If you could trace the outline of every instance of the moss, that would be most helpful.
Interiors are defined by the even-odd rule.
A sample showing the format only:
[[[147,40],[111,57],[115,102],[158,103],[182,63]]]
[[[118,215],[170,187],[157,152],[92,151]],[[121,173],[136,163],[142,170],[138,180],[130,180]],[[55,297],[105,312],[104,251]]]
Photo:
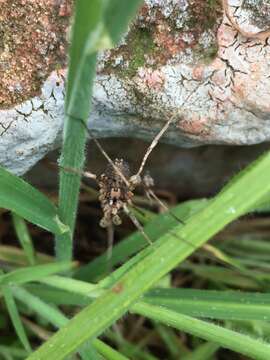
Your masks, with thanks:
[[[189,15],[187,20],[185,24],[189,29],[198,29],[200,33],[204,32],[205,30],[209,30],[214,28],[217,23],[218,18],[222,12],[222,8],[220,0],[194,0],[194,4],[190,4],[189,11]]]
[[[142,28],[138,28],[138,29],[131,31],[128,37],[127,41],[130,45],[128,49],[126,49],[125,56],[125,60],[127,60],[128,64],[127,68],[122,68],[122,75],[130,77],[135,75],[139,67],[144,66],[146,60],[145,57],[148,54],[153,54],[156,47],[153,41],[152,32],[151,34],[151,29]]]
[[[189,0],[189,6],[186,12],[186,22],[184,25],[182,33],[179,33],[179,29],[176,25],[176,20],[179,15],[179,11],[175,10],[169,18],[165,18],[161,12],[157,10],[155,16],[155,21],[151,25],[147,24],[147,28],[138,26],[138,23],[133,25],[126,38],[126,43],[111,51],[110,59],[106,61],[103,71],[103,73],[117,73],[117,76],[132,78],[137,72],[138,68],[143,67],[147,65],[147,58],[154,59],[154,63],[151,68],[166,64],[169,59],[182,52],[184,53],[187,48],[191,48],[195,52],[195,56],[206,61],[211,61],[215,56],[217,52],[217,44],[213,40],[213,44],[209,44],[209,48],[205,49],[199,42],[202,34],[206,31],[215,33],[219,25],[219,21],[222,17],[222,8],[220,0]],[[194,40],[192,43],[186,41],[180,36],[191,33]],[[117,60],[120,56],[124,60],[117,65]]]
[[[210,29],[211,29],[216,25],[217,21],[217,19],[222,12],[222,10],[221,1],[217,0],[207,0],[206,3],[204,10],[205,20],[206,18],[205,24],[204,22],[205,28],[205,30]]]
[[[210,63],[216,56],[218,51],[218,47],[216,43],[213,43],[211,47],[210,45],[207,49],[201,49],[201,51],[199,51],[201,55],[201,58],[205,61],[203,62],[207,64]]]

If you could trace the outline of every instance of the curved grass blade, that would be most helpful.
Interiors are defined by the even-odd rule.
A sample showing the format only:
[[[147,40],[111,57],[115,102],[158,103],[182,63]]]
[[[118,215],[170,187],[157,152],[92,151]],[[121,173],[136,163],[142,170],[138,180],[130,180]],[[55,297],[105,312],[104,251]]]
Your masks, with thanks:
[[[270,345],[258,339],[255,339],[247,335],[244,335],[217,325],[190,317],[174,311],[158,306],[140,303],[135,305],[133,309],[134,312],[141,315],[166,324],[175,328],[193,335],[218,344],[223,347],[237,352],[241,354],[246,355],[256,360],[269,360],[270,349]]]
[[[25,254],[24,251],[18,248],[11,246],[4,245],[0,245],[0,259],[1,261],[13,264],[20,265],[24,265],[24,266],[28,265],[28,259]],[[36,254],[36,258],[38,263],[46,263],[53,262],[54,258],[48,255],[41,253],[37,252]]]
[[[58,309],[51,306],[41,300],[37,297],[33,295],[22,287],[12,287],[12,292],[16,298],[28,306],[38,314],[53,325],[58,328],[64,326],[68,322],[68,318],[61,312]],[[98,339],[96,339],[91,343],[97,351],[107,359],[118,360],[128,360],[126,357],[103,342]],[[87,348],[82,347],[80,350],[80,354],[82,354],[86,357],[89,344],[87,344]]]
[[[70,270],[77,265],[75,262],[59,262],[57,263],[53,263],[42,265],[38,265],[30,267],[26,267],[21,269],[17,269],[6,274],[0,276],[0,288],[5,285],[20,284],[38,280],[42,278],[53,274],[58,273],[64,272]]]
[[[129,22],[131,21],[138,8],[141,3],[142,5],[142,0],[134,0],[130,1],[122,0],[110,0],[107,4],[105,8],[104,15],[104,21],[107,32],[109,35],[112,43],[115,45],[120,41],[121,37],[126,30]]]
[[[156,288],[146,293],[143,298],[143,302],[148,304],[165,307],[175,311],[183,313],[190,316],[224,320],[245,320],[243,321],[259,320],[270,321],[270,294],[264,293],[251,293],[240,291],[223,291],[201,290],[170,288]],[[103,295],[106,289],[100,289],[98,285],[94,285],[89,283],[54,275],[49,277],[40,279],[39,282],[51,286],[55,289],[63,290],[67,292],[65,297],[71,297],[72,294],[77,294],[92,300]],[[58,305],[59,295],[55,300]],[[38,291],[43,292],[40,287]],[[81,305],[79,301],[77,304]]]
[[[57,212],[57,208],[51,203],[47,197],[37,190],[20,178],[12,174],[0,166],[0,207],[10,210],[19,215],[30,222],[35,224],[55,234],[61,234],[69,231],[69,228],[60,221]]]
[[[12,346],[10,346],[0,345],[0,355],[2,355],[4,359],[15,359],[20,358],[25,359],[27,356],[27,351],[23,350],[23,349]]]
[[[199,360],[203,359],[206,360],[210,360],[214,359],[213,356],[217,351],[220,347],[219,345],[214,343],[208,342],[198,346],[192,353],[187,355],[182,358],[182,360]]]
[[[13,224],[16,232],[16,234],[23,249],[30,265],[35,265],[36,261],[35,256],[35,252],[30,234],[23,218],[14,213],[12,213]]]
[[[174,311],[196,317],[226,320],[270,320],[270,294],[258,293],[249,293],[238,291],[219,291],[203,290],[181,289],[165,289],[162,288],[150,290],[144,297],[142,302],[157,306],[162,306]]]
[[[2,290],[7,308],[14,327],[19,338],[26,351],[29,353],[32,351],[31,347],[24,328],[20,318],[20,316],[10,288],[7,286],[3,286]]]

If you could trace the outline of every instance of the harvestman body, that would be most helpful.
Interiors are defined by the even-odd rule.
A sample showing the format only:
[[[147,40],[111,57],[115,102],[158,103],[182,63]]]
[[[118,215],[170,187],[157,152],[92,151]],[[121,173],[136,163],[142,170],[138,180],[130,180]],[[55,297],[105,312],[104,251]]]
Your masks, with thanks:
[[[150,175],[141,176],[147,159],[154,148],[158,144],[159,140],[173,121],[175,117],[171,117],[167,122],[154,139],[147,150],[142,160],[141,164],[137,173],[131,176],[128,163],[122,159],[116,159],[112,161],[108,154],[104,150],[98,140],[92,136],[91,132],[88,128],[87,130],[91,138],[108,161],[107,167],[104,173],[99,176],[87,171],[82,173],[82,175],[88,178],[94,179],[97,183],[99,187],[99,198],[103,212],[103,216],[99,225],[107,229],[113,225],[120,225],[122,221],[120,216],[122,212],[126,213],[134,224],[142,233],[148,242],[151,243],[151,241],[134,215],[129,209],[128,206],[133,206],[132,199],[134,195],[133,191],[139,186],[142,185],[148,194],[150,196],[156,199],[164,208],[165,206],[155,195],[151,189],[151,186],[153,186],[154,182]],[[69,171],[76,172],[76,170],[64,168]],[[86,127],[85,123],[82,124]]]

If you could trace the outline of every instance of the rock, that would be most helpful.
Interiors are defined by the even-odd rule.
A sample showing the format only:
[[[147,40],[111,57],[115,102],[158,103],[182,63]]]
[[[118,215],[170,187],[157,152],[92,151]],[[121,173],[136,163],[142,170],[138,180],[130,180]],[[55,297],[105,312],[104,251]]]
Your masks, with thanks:
[[[208,144],[248,145],[269,141],[270,137],[270,76],[270,43],[267,34],[269,27],[269,17],[261,18],[258,13],[258,4],[267,12],[268,0],[247,1],[245,7],[241,6],[242,2],[237,0],[223,1],[224,12],[219,1],[203,2],[199,0],[146,0],[138,16],[119,46],[100,55],[98,67],[98,74],[94,85],[93,110],[89,120],[89,125],[96,137],[132,137],[151,140],[170,117],[174,115],[174,123],[163,137],[162,141],[182,147],[191,147]],[[41,11],[37,4],[44,7],[45,17],[36,26],[47,30],[47,36],[40,39],[39,47],[33,44],[37,61],[47,48],[46,61],[39,68],[34,61],[33,66],[38,71],[41,78],[48,76],[38,96],[36,88],[29,85],[37,76],[34,70],[27,81],[17,81],[13,78],[5,78],[6,100],[2,100],[0,114],[0,163],[15,173],[23,174],[48,152],[60,144],[63,115],[65,69],[47,73],[59,63],[53,54],[63,52],[66,28],[62,26],[58,33],[53,30],[62,17],[68,15],[69,2],[39,0],[32,10]],[[0,38],[0,65],[3,69],[4,60],[14,52],[15,63],[22,64],[25,55],[15,51],[23,40],[10,38],[8,48]],[[33,2],[29,0],[16,0],[17,7],[30,6]],[[55,33],[54,48],[46,47]],[[0,21],[5,24],[7,13],[2,11]],[[11,3],[4,0],[4,10],[8,10]],[[9,97],[10,92],[21,93],[19,97]],[[236,21],[232,9],[238,12]],[[49,17],[50,8],[55,16]],[[23,74],[23,65],[19,74]],[[26,49],[31,53],[31,47]],[[5,77],[3,70],[1,76]]]

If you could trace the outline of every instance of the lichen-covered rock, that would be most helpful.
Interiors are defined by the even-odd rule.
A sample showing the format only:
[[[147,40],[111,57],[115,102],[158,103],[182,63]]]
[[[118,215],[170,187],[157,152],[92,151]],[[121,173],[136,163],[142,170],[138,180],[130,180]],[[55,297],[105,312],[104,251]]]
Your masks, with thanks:
[[[222,0],[203,1],[199,0],[146,0],[138,16],[119,46],[100,55],[93,99],[94,109],[89,120],[89,125],[97,137],[128,136],[151,140],[170,116],[175,116],[175,121],[162,140],[181,146],[193,146],[205,144],[253,144],[270,140],[270,41],[267,35],[270,27],[269,16],[261,16],[260,11],[268,15],[269,0]],[[64,71],[59,70],[50,75],[37,96],[37,87],[21,86],[21,96],[8,96],[18,82],[1,70],[0,83],[4,84],[0,116],[0,163],[16,173],[23,173],[48,151],[59,144],[63,115]],[[48,16],[41,22],[37,21],[37,31],[42,25],[48,34],[41,39],[38,47],[33,43],[38,59],[44,48],[48,50],[48,56],[41,67],[45,74],[59,63],[59,55],[66,45],[58,39],[65,39],[66,27],[59,28],[60,36],[51,22],[56,19]],[[22,7],[41,3],[45,10],[54,9],[60,19],[69,13],[69,1],[16,0],[17,6]],[[17,47],[26,40],[17,38],[12,47],[6,46],[11,40],[1,36],[3,18],[0,19],[0,64],[13,53],[19,64],[23,63]],[[33,62],[29,77],[36,85],[37,62]],[[48,47],[46,41],[50,41],[55,32],[54,50]],[[1,4],[12,7],[10,2],[1,0]]]

